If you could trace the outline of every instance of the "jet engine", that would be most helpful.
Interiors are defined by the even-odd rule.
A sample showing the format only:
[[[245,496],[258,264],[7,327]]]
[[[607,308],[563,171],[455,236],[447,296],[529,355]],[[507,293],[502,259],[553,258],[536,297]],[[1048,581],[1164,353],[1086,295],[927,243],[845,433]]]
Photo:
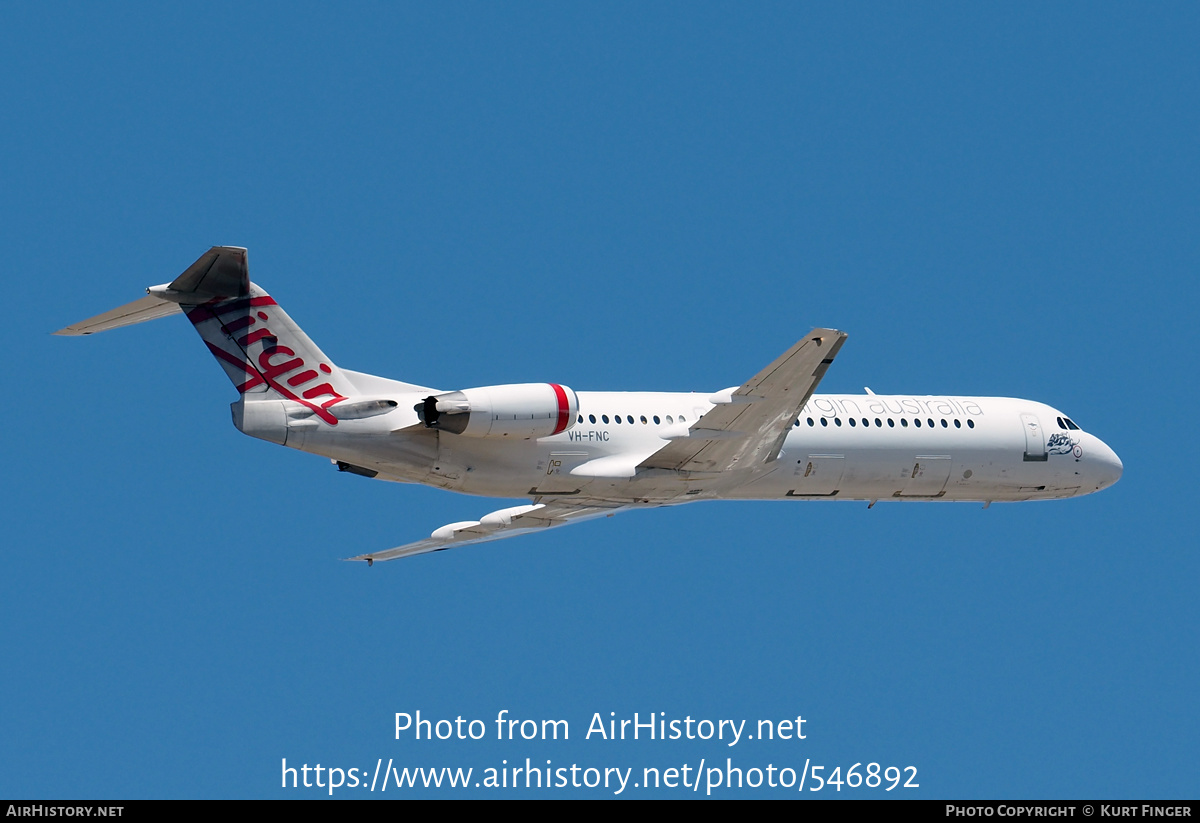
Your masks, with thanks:
[[[579,405],[576,393],[570,388],[556,384],[535,383],[531,384],[514,384],[476,388],[430,396],[414,407],[426,427],[465,436],[478,437],[511,437],[525,439],[554,435],[570,429],[576,422]]]

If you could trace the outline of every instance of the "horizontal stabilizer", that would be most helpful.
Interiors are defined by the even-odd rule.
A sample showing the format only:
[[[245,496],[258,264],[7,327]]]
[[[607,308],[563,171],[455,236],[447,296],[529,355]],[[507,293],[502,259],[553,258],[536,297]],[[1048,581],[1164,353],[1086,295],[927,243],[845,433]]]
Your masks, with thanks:
[[[62,329],[53,334],[71,336],[85,335],[144,322],[168,316],[181,311],[182,307],[174,302],[166,302],[155,296],[149,295],[140,299]]]
[[[180,295],[194,295],[192,300],[185,299],[179,302],[203,303],[215,298],[224,299],[248,296],[250,283],[248,274],[247,249],[240,247],[214,246],[169,285],[169,290]]]
[[[213,301],[247,296],[250,291],[246,248],[214,246],[168,285],[150,287],[146,297],[59,330],[54,334],[66,336],[85,335],[157,319],[179,312],[182,305],[199,305]]]

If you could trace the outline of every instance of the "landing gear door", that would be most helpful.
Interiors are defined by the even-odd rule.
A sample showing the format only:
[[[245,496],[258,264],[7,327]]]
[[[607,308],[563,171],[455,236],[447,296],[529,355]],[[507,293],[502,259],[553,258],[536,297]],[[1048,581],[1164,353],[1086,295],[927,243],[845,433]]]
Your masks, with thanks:
[[[1025,444],[1024,462],[1043,462],[1048,460],[1045,437],[1036,414],[1020,414],[1025,436]]]

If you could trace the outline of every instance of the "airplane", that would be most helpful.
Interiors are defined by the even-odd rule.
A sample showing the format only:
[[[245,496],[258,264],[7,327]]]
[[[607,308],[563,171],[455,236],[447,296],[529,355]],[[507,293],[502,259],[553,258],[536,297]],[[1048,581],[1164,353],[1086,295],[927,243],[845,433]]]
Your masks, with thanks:
[[[848,336],[837,329],[815,328],[745,383],[709,394],[666,392],[578,392],[558,383],[523,383],[445,391],[336,367],[265,291],[249,280],[246,248],[215,245],[169,284],[148,287],[146,297],[55,332],[60,335],[86,335],[183,312],[239,392],[231,407],[234,426],[249,436],[329,458],[339,471],[395,482],[418,483],[479,496],[530,499],[527,503],[436,528],[427,539],[351,558],[368,564],[505,538],[612,515],[625,510],[718,499],[783,500],[933,501],[1020,501],[1077,497],[1104,489],[1118,481],[1124,466],[1111,448],[1060,411],[1042,403],[1015,398],[897,395],[822,395],[813,393]]]

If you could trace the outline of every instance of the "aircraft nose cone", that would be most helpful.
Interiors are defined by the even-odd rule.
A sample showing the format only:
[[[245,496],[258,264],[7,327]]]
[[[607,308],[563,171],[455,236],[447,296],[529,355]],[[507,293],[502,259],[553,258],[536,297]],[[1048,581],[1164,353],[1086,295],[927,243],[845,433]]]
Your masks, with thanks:
[[[1106,488],[1116,483],[1123,474],[1123,465],[1121,460],[1109,446],[1097,438],[1092,446],[1091,453],[1095,481],[1098,490]]]

